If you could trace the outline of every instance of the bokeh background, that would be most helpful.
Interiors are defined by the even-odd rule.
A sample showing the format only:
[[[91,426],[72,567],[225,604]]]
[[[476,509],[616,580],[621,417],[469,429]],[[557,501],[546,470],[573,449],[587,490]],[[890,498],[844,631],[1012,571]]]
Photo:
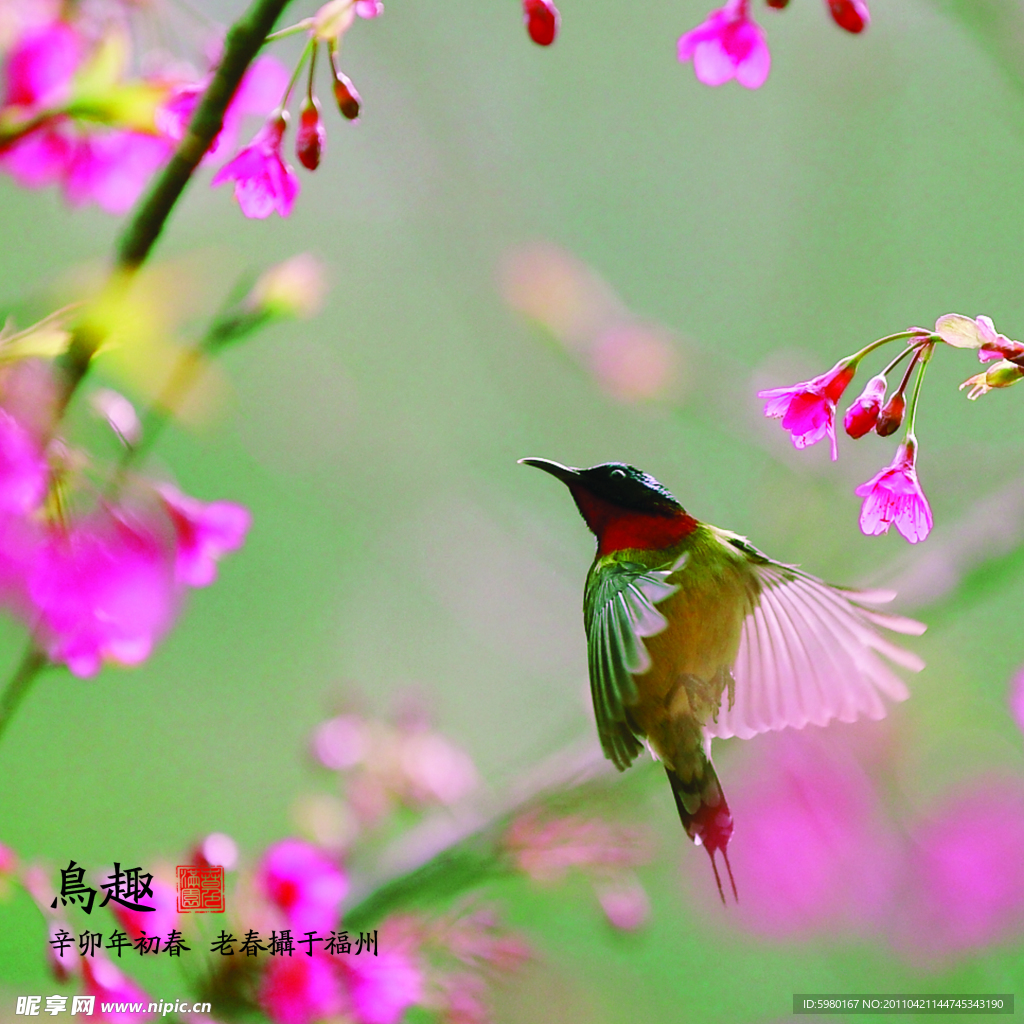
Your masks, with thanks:
[[[674,39],[706,16],[704,0],[642,5],[564,0],[562,35],[549,51],[526,40],[515,3],[397,1],[345,40],[346,68],[365,99],[358,126],[330,117],[327,155],[288,221],[246,222],[228,193],[200,174],[166,229],[150,277],[165,331],[186,330],[216,308],[239,277],[303,250],[322,258],[331,287],[324,312],[313,321],[277,325],[224,355],[206,414],[163,435],[153,461],[191,494],[246,503],[255,519],[245,550],[224,562],[217,586],[195,594],[178,627],[144,667],[83,681],[53,671],[36,686],[0,747],[0,840],[44,865],[173,862],[208,831],[229,833],[250,863],[267,844],[296,830],[296,799],[331,785],[307,754],[312,727],[342,706],[386,716],[411,694],[475,761],[487,792],[500,795],[541,759],[591,732],[580,602],[593,542],[561,487],[515,463],[530,454],[582,465],[619,458],[653,472],[697,516],[745,534],[768,553],[837,583],[898,586],[901,608],[930,626],[912,645],[930,663],[886,721],[717,744],[717,764],[738,821],[732,848],[742,903],[721,909],[704,853],[685,841],[660,770],[635,768],[626,802],[657,838],[657,857],[640,872],[653,906],[647,926],[628,934],[610,928],[583,882],[540,888],[523,877],[491,888],[510,922],[524,930],[538,954],[496,998],[498,1021],[757,1021],[787,1018],[795,992],[1024,992],[1024,739],[1008,698],[1024,653],[1024,479],[1021,475],[1022,396],[1007,390],[969,404],[956,385],[978,369],[970,353],[939,351],[918,414],[919,471],[938,525],[924,546],[859,534],[854,488],[889,462],[893,445],[877,437],[796,453],[777,423],[763,420],[755,390],[807,378],[874,338],[952,311],[989,315],[1011,338],[1024,335],[1024,4],[872,0],[872,26],[859,38],[838,31],[819,0],[794,0],[785,12],[755,11],[770,36],[773,72],[761,91],[703,88],[674,58]],[[19,315],[41,311],[106,259],[119,223],[94,209],[70,212],[53,192],[28,193],[0,179],[0,306]],[[49,991],[42,920],[26,896],[0,903],[0,1019],[13,1019],[14,994]],[[100,361],[95,381],[144,397],[129,357],[113,352]],[[13,667],[24,643],[18,626],[0,623],[0,662]],[[210,5],[227,22],[242,5]],[[168,974],[158,994],[179,992]]]

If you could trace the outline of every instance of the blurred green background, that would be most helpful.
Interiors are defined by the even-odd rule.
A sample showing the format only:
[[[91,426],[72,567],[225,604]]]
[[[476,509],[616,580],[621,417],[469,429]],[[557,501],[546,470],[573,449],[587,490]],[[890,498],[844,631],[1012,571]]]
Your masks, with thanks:
[[[813,376],[873,338],[952,312],[989,315],[1011,338],[1024,336],[1024,91],[1024,4],[873,0],[870,30],[854,38],[835,28],[820,0],[794,0],[784,13],[756,8],[771,45],[773,72],[761,91],[702,87],[674,58],[674,39],[706,16],[704,0],[648,5],[563,0],[563,33],[549,51],[528,43],[516,3],[391,1],[381,21],[358,24],[345,40],[344,65],[365,99],[361,123],[350,127],[328,110],[328,153],[287,221],[249,222],[204,172],[174,214],[154,259],[177,263],[169,303],[211,313],[239,276],[304,250],[324,260],[332,290],[317,320],[275,326],[225,355],[219,411],[197,430],[171,427],[153,459],[191,495],[245,503],[255,519],[245,550],[225,560],[216,586],[194,594],[177,628],[145,666],[84,681],[54,671],[37,684],[0,746],[0,841],[46,865],[173,862],[207,831],[230,833],[250,865],[267,843],[292,832],[295,797],[326,786],[307,758],[309,730],[348,696],[382,714],[409,690],[421,695],[440,729],[472,753],[488,787],[499,792],[539,759],[590,730],[580,602],[593,542],[562,489],[515,463],[532,454],[580,465],[619,458],[653,472],[697,516],[748,535],[762,549],[836,583],[904,585],[903,609],[929,622],[929,634],[911,644],[930,664],[886,725],[894,752],[884,781],[909,808],[940,808],[948,793],[982,775],[1024,780],[1021,734],[1006,708],[1009,680],[1024,658],[1024,482],[1021,478],[1022,395],[1000,391],[972,404],[955,387],[978,368],[970,353],[938,352],[918,411],[919,471],[938,525],[924,547],[859,534],[854,488],[891,460],[891,441],[841,439],[838,463],[821,447],[798,454],[776,422],[762,421],[755,390]],[[660,772],[644,769],[637,805],[660,837],[661,855],[644,874],[655,911],[638,935],[613,934],[583,887],[537,890],[523,880],[495,890],[542,954],[499,998],[500,1021],[752,1021],[788,1018],[794,991],[1024,991],[1021,933],[997,945],[922,966],[875,933],[768,939],[704,898],[712,882],[704,855],[685,842]],[[641,323],[656,325],[675,353],[675,376],[659,398],[623,400],[552,334],[509,307],[500,272],[509,254],[542,241],[558,247],[601,277]],[[92,209],[70,212],[53,191],[29,193],[0,179],[0,305],[45,307],[51,288],[109,252],[119,223]],[[40,917],[23,897],[0,906],[0,1019],[13,1015],[13,994],[46,989]],[[717,745],[726,792],[761,741]],[[16,626],[1,626],[0,658],[13,667],[24,641]],[[102,361],[96,378],[124,386]],[[213,12],[228,21],[240,4]]]

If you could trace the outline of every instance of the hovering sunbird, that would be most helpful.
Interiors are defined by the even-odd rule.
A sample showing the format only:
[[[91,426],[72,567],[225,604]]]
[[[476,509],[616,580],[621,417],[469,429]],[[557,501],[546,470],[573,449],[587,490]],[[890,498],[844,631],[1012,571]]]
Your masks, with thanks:
[[[657,479],[632,466],[613,461],[581,470],[537,457],[519,461],[543,470],[565,483],[587,525],[597,538],[597,553],[586,580],[583,605],[591,691],[602,750],[620,771],[630,766],[645,744],[664,765],[682,823],[689,837],[708,851],[721,898],[726,901],[714,854],[721,851],[735,899],[736,890],[727,853],[734,822],[709,753],[712,738],[747,737],[771,730],[885,716],[882,694],[898,702],[909,697],[905,684],[882,658],[915,672],[925,667],[920,658],[883,637],[876,627],[919,636],[926,626],[906,618],[880,613],[867,607],[892,601],[892,591],[857,592],[833,587],[795,567],[772,560],[739,535],[696,520]]]

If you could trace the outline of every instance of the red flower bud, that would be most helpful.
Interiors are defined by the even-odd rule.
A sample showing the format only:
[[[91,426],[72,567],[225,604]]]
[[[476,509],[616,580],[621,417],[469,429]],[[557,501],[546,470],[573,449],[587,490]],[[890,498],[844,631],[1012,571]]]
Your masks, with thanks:
[[[860,33],[869,24],[870,18],[869,10],[864,0],[827,0],[832,18],[840,27],[851,33]]]
[[[361,105],[361,98],[352,81],[342,72],[335,70],[334,93],[341,114],[350,121],[355,121],[359,117]]]
[[[875,428],[877,434],[881,436],[888,436],[895,432],[900,426],[903,420],[906,404],[903,392],[897,392],[892,396],[879,415]]]
[[[887,384],[885,376],[881,374],[870,379],[861,394],[847,410],[844,419],[844,427],[848,435],[856,439],[862,437],[874,427],[878,419]]]
[[[560,13],[551,0],[523,0],[524,21],[530,38],[539,45],[547,46],[553,43],[556,37],[560,23]]]
[[[302,104],[296,142],[296,155],[300,162],[309,170],[315,170],[319,165],[325,141],[326,133],[320,118],[320,105],[314,97],[307,97]]]
[[[788,4],[789,0],[766,0],[767,6],[774,9],[784,9]]]

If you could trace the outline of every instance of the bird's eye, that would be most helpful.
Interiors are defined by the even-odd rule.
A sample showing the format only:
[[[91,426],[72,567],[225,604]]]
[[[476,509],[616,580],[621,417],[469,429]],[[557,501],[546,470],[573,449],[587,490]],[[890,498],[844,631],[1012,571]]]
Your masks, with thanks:
[[[619,469],[613,469],[610,475],[616,478],[625,478],[626,474],[623,470]]]

